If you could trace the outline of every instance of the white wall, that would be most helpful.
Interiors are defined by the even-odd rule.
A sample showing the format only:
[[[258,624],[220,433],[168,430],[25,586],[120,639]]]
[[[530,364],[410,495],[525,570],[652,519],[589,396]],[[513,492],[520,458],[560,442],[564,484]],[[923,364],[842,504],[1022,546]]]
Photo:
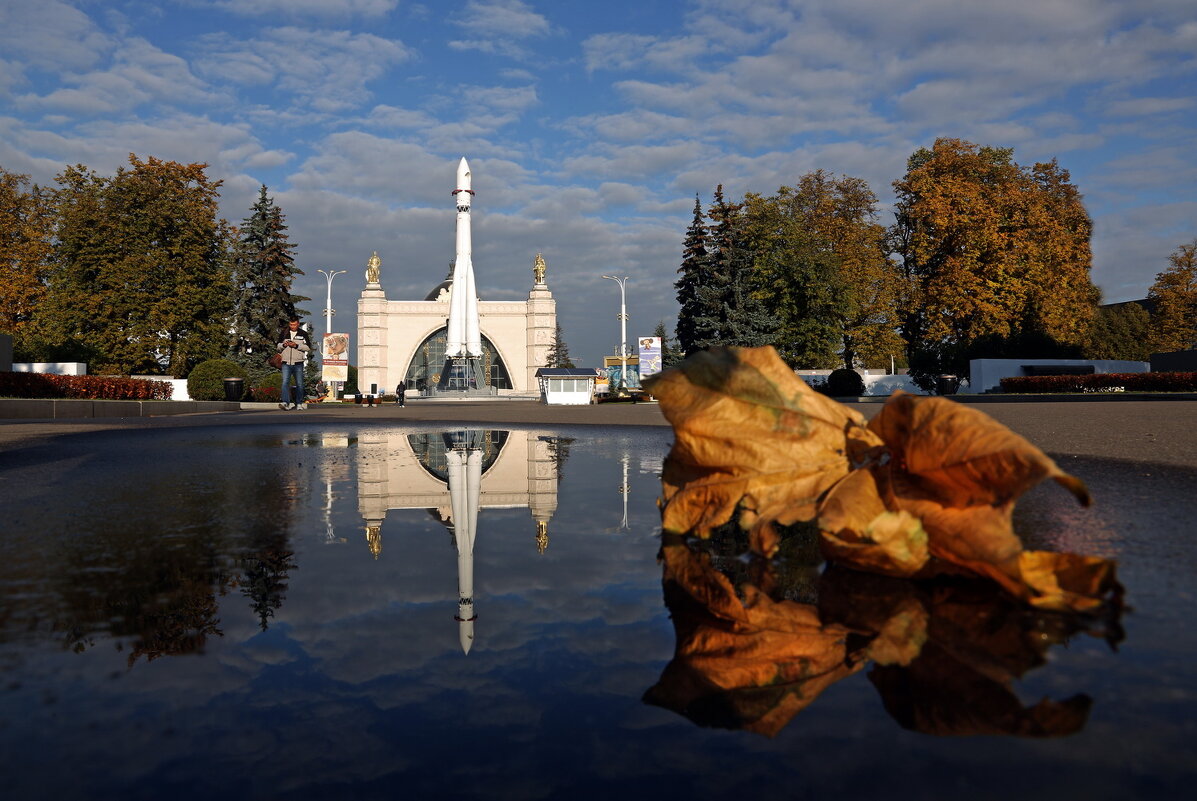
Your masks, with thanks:
[[[910,377],[904,374],[890,375],[869,373],[861,375],[865,386],[864,396],[887,396],[898,390],[913,394],[927,394],[915,385]],[[795,372],[809,385],[824,383],[832,370],[804,370]]]
[[[960,393],[982,393],[992,389],[1000,389],[1001,378],[1025,376],[1022,365],[1054,365],[1083,366],[1092,365],[1096,374],[1121,373],[1142,373],[1151,371],[1149,362],[1118,360],[1048,359],[979,359],[970,361],[970,379],[967,386],[962,383]]]
[[[87,363],[12,363],[12,372],[20,372],[65,375],[87,375]]]

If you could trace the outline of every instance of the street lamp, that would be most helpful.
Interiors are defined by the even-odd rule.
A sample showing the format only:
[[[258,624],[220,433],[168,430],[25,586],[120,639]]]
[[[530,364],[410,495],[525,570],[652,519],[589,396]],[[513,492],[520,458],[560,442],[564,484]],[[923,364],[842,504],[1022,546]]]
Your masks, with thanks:
[[[331,328],[332,318],[336,311],[332,308],[331,293],[331,288],[334,277],[338,274],[347,272],[346,270],[326,271],[322,269],[317,269],[317,271],[325,275],[327,284],[326,302],[326,306],[324,310],[326,326],[325,334],[332,333]]]
[[[620,394],[626,392],[627,349],[626,342],[626,323],[628,316],[626,312],[626,303],[625,286],[628,276],[618,277],[603,274],[602,278],[615,281],[620,286],[621,304],[619,318],[621,322],[621,340],[620,349],[621,365],[620,382],[617,388]]]
[[[324,310],[325,318],[325,335],[332,333],[332,318],[336,311],[332,308],[331,293],[331,288],[334,277],[338,274],[348,272],[345,270],[328,271],[321,269],[316,270],[325,276],[327,284],[326,301],[326,305]],[[327,397],[330,400],[334,399],[336,391],[333,386],[333,382],[329,381]],[[321,351],[323,355],[323,347]]]

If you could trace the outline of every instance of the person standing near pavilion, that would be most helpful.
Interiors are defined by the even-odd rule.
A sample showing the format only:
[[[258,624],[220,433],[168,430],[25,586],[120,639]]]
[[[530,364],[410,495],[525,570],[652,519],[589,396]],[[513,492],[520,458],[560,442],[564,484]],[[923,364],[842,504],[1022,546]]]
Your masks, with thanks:
[[[282,333],[282,339],[276,346],[282,358],[282,381],[280,397],[280,409],[307,409],[304,388],[304,371],[307,355],[311,350],[308,334],[301,328],[298,317],[292,316],[289,321],[287,330]],[[295,401],[291,401],[291,380],[293,376],[295,380]]]
[[[405,399],[406,385],[404,381],[401,379],[396,388],[396,403],[401,407],[405,407]]]

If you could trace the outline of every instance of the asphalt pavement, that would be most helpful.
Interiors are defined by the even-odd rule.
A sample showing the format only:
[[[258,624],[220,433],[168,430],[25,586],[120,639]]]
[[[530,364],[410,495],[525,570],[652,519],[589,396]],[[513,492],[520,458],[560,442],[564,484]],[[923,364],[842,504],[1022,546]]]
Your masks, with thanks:
[[[191,427],[292,426],[297,423],[314,428],[329,425],[393,426],[410,422],[506,426],[573,427],[669,426],[656,403],[609,403],[579,406],[550,406],[534,401],[416,401],[400,407],[394,404],[373,406],[312,404],[307,410],[283,411],[274,406],[248,405],[239,411],[131,418],[100,418],[69,420],[0,420],[0,459],[5,450],[83,432]],[[1177,400],[1115,398],[1088,400],[996,400],[994,396],[957,396],[958,402],[971,403],[1052,455],[1108,458],[1166,465],[1197,467],[1197,402],[1191,396]],[[878,399],[847,404],[870,418],[883,407]]]

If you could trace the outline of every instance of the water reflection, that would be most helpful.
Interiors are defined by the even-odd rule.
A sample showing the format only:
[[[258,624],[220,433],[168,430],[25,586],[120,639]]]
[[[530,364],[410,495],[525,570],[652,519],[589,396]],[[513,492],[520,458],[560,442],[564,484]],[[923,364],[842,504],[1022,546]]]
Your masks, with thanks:
[[[990,582],[959,576],[912,581],[835,568],[811,575],[817,560],[816,532],[808,526],[791,530],[778,560],[727,558],[730,552],[744,552],[743,536],[728,526],[704,543],[667,536],[661,550],[664,593],[676,634],[675,655],[643,700],[678,712],[701,726],[747,730],[773,737],[830,686],[872,664],[868,677],[890,715],[904,728],[934,735],[1006,735],[1048,737],[1074,734],[1084,726],[1093,700],[1083,693],[1024,706],[1012,688],[1015,681],[1046,662],[1048,651],[1082,633],[1103,638],[1113,647],[1122,637],[1118,607],[1097,616],[1043,612],[1019,604]]]

